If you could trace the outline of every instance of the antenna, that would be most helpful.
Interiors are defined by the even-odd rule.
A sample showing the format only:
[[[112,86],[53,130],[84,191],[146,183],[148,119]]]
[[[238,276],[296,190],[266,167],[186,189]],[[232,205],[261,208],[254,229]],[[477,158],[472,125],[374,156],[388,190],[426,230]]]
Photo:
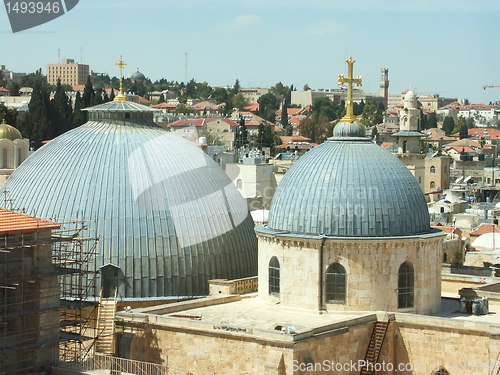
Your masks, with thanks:
[[[81,46],[80,47],[80,62],[82,65],[83,61],[83,50]]]
[[[62,63],[61,62],[60,47],[59,49],[58,47],[58,63]]]
[[[187,85],[188,79],[188,52],[185,52],[185,82]]]

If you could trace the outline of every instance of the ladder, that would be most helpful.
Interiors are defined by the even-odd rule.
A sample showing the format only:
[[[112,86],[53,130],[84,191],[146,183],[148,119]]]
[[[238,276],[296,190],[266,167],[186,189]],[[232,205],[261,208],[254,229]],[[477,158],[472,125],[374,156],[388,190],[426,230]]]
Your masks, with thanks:
[[[372,332],[371,338],[365,355],[363,367],[361,367],[359,375],[373,375],[375,366],[374,366],[378,361],[380,352],[389,326],[390,320],[386,321],[377,321]]]
[[[114,338],[115,324],[115,316],[117,304],[117,292],[115,288],[114,297],[108,298],[103,298],[101,290],[99,304],[97,322],[97,336],[95,346],[95,352],[113,355],[115,351],[115,342]]]

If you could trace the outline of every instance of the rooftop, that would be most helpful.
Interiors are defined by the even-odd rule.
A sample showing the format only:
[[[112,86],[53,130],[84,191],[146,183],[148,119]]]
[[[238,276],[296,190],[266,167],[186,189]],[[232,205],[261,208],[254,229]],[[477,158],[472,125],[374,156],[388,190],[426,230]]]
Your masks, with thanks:
[[[60,224],[53,222],[45,220],[32,216],[15,212],[4,208],[0,208],[0,234],[4,235],[34,231],[40,229],[56,229],[60,227]]]

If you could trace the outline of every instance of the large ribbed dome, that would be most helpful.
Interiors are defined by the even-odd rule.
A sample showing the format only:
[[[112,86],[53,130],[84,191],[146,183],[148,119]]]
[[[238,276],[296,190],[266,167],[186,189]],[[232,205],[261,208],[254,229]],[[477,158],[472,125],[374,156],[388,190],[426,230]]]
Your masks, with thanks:
[[[416,180],[401,161],[381,147],[362,137],[347,137],[343,138],[332,138],[308,152],[297,161],[285,175],[276,192],[271,205],[267,229],[273,231],[289,232],[297,234],[304,234],[346,237],[376,237],[409,236],[431,232],[427,207],[424,196]]]
[[[131,102],[110,102],[89,109],[89,122],[56,138],[38,150],[19,167],[6,183],[5,188],[16,207],[24,208],[28,214],[63,219],[88,219],[99,237],[98,267],[111,263],[119,267],[123,275],[119,289],[120,297],[141,298],[202,295],[207,293],[207,280],[217,278],[239,278],[256,275],[256,239],[251,218],[244,200],[224,172],[204,153],[188,141],[157,126],[152,120],[152,109]]]

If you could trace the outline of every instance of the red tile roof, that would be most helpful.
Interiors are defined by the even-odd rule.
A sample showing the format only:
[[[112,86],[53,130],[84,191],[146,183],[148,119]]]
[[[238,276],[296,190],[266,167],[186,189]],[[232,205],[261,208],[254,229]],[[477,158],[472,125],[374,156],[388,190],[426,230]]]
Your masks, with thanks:
[[[175,105],[164,102],[152,106],[153,108],[160,109],[175,109],[176,107]]]
[[[464,153],[462,152],[469,153],[476,153],[477,151],[469,147],[459,146],[454,146],[452,147],[448,147],[447,150],[453,149],[454,150],[460,153]]]
[[[192,126],[199,127],[203,126],[211,122],[218,121],[222,121],[233,127],[235,127],[239,125],[235,122],[229,119],[225,118],[199,118],[191,119],[187,118],[185,119],[178,120],[167,125],[167,127],[188,127]]]
[[[9,90],[5,88],[1,87],[0,86],[0,91],[3,92],[9,92]]]
[[[500,233],[500,229],[498,225],[486,224],[481,224],[476,230],[470,233],[470,235],[475,236],[479,236],[483,234],[494,232],[496,232]]]
[[[259,108],[259,103],[250,103],[248,106],[244,107],[244,110],[247,111],[254,112],[258,111],[260,107]]]
[[[15,212],[4,208],[0,208],[0,234],[4,235],[9,234],[28,232],[35,231],[39,229],[55,229],[60,228],[60,224],[32,216]]]
[[[387,149],[391,148],[394,144],[394,142],[383,142],[381,145],[381,147],[385,148],[383,149]]]

